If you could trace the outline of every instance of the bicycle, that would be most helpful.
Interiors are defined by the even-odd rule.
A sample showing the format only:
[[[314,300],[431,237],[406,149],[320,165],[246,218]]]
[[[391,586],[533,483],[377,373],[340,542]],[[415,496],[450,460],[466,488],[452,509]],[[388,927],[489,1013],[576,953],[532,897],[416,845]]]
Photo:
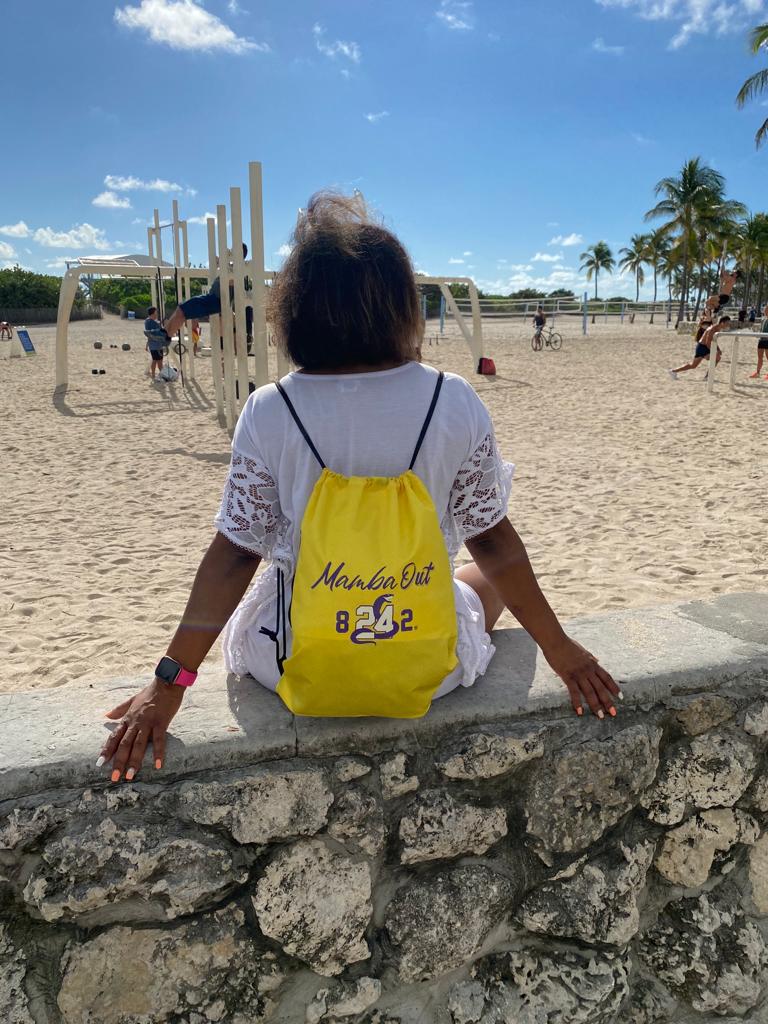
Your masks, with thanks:
[[[555,351],[559,350],[562,345],[562,336],[558,333],[556,333],[551,326],[533,334],[531,341],[533,351],[541,351],[545,346]]]

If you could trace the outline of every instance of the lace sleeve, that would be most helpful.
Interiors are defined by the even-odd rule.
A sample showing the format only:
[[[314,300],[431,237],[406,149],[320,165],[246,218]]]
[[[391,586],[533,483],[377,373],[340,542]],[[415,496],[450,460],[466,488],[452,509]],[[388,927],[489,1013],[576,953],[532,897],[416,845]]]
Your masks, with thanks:
[[[488,433],[461,467],[456,477],[451,493],[447,515],[443,522],[443,533],[449,541],[449,551],[453,557],[463,542],[488,530],[503,518],[507,511],[514,466],[502,460],[493,433]]]
[[[276,482],[264,464],[233,450],[229,474],[226,482],[219,512],[214,521],[217,530],[235,545],[248,551],[266,558],[271,557],[276,542],[284,531],[285,520],[280,506]]]

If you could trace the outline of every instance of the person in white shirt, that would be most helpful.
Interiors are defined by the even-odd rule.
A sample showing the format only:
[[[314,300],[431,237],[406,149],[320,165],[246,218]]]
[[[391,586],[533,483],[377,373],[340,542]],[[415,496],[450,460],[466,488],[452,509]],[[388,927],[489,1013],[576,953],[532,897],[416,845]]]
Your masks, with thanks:
[[[453,590],[457,626],[456,665],[433,696],[441,697],[458,686],[471,686],[484,672],[494,652],[489,634],[505,605],[540,646],[545,658],[567,687],[575,713],[582,716],[584,702],[597,717],[615,716],[619,688],[595,657],[568,636],[540,590],[524,546],[506,515],[513,468],[499,454],[490,415],[470,385],[460,377],[447,373],[436,390],[438,371],[417,361],[423,326],[412,263],[398,239],[369,217],[362,198],[319,193],[300,217],[294,235],[294,246],[271,290],[271,317],[276,338],[297,368],[280,382],[303,427],[298,428],[286,401],[274,384],[252,393],[239,419],[232,443],[232,458],[213,540],[201,562],[183,618],[162,662],[192,678],[226,623],[223,646],[226,666],[274,691],[280,678],[276,664],[273,626],[277,600],[287,598],[297,561],[306,506],[321,473],[317,451],[330,471],[348,476],[395,477],[405,472],[411,452],[413,469],[432,498],[451,565],[463,543],[474,561],[455,570]],[[163,766],[166,730],[180,707],[185,687],[162,675],[108,714],[120,724],[101,752],[100,763],[113,762],[112,780],[133,779],[151,739],[156,767]],[[246,595],[262,559],[270,564]]]

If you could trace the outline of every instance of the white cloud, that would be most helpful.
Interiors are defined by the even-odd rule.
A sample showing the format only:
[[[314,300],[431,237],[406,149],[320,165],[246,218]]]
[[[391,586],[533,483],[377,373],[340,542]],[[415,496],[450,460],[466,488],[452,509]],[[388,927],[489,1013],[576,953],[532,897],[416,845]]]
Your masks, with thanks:
[[[522,265],[505,268],[511,273],[505,278],[498,278],[494,280],[478,280],[477,284],[483,291],[502,295],[525,288],[534,288],[544,291],[551,291],[560,288],[569,288],[577,291],[584,283],[584,276],[575,269],[563,267],[554,268],[549,275],[543,276],[531,272],[533,268],[528,265]]]
[[[602,37],[597,37],[592,44],[592,50],[598,53],[615,56],[622,56],[625,50],[625,47],[621,45],[608,45]]]
[[[239,6],[238,0],[228,0],[227,7],[229,12],[234,16],[249,13],[243,8]]]
[[[138,217],[132,220],[132,225],[139,225],[150,226],[150,222],[145,219],[146,218]]]
[[[114,17],[116,22],[124,28],[145,32],[151,42],[162,44],[178,50],[211,52],[218,51],[239,54],[255,51],[268,52],[268,44],[255,42],[239,36],[228,26],[193,0],[140,0],[138,6],[116,7]]]
[[[103,231],[87,223],[74,226],[69,232],[58,232],[49,227],[37,229],[34,233],[34,240],[39,244],[46,247],[75,249],[92,248],[98,251],[107,251],[112,247],[105,237]]]
[[[46,260],[44,265],[49,269],[67,269],[67,262],[74,262],[77,257],[56,257],[58,258]]]
[[[178,183],[159,178],[147,181],[131,175],[127,176],[107,174],[104,179],[104,184],[108,190],[117,192],[136,191],[140,190],[147,191],[157,191],[163,193],[184,192],[188,195],[193,196],[197,194],[196,189],[186,188]]]
[[[374,124],[390,116],[389,112],[385,110],[377,113],[369,113],[364,115],[366,120],[370,123]]]
[[[25,238],[30,236],[32,232],[25,222],[20,221],[13,225],[4,225],[0,226],[0,235],[4,235],[8,237]]]
[[[632,132],[631,136],[635,142],[639,145],[644,146],[652,145],[654,142],[654,140],[638,132]]]
[[[0,259],[8,260],[12,260],[18,255],[11,244],[0,241]]]
[[[186,218],[188,224],[207,225],[207,220],[212,217],[216,222],[217,216],[215,213],[207,212],[202,215]]]
[[[356,64],[361,62],[362,55],[359,44],[353,41],[336,40],[328,43],[325,38],[325,30],[320,24],[316,23],[312,30],[315,40],[317,50],[322,54],[332,59],[341,56]]]
[[[451,30],[466,31],[474,29],[474,18],[473,3],[469,0],[441,0],[440,6],[435,12],[435,16],[446,26]]]
[[[465,263],[465,260],[461,258],[454,258],[452,257],[448,259],[448,265],[461,265]]]
[[[699,34],[710,36],[742,31],[765,13],[766,7],[764,0],[596,0],[599,6],[606,8],[621,8],[633,11],[642,19],[650,21],[667,21],[677,25],[677,32],[671,39],[669,45],[671,49],[676,49],[687,43],[692,36]]]
[[[130,200],[126,197],[121,197],[112,191],[104,191],[97,195],[92,201],[92,205],[98,207],[116,209],[130,209],[131,205]]]
[[[531,262],[546,262],[553,263],[562,262],[563,258],[563,254],[557,254],[555,255],[537,252],[535,255],[530,258]]]
[[[473,252],[471,251],[464,251],[462,255],[465,257],[471,257],[473,254]]]
[[[285,258],[289,256],[292,251],[292,246],[284,242],[278,249],[275,254],[277,256],[281,258]]]
[[[582,235],[577,233],[572,233],[566,236],[558,235],[553,237],[548,243],[549,246],[559,245],[566,246],[573,246],[583,243],[584,239]]]

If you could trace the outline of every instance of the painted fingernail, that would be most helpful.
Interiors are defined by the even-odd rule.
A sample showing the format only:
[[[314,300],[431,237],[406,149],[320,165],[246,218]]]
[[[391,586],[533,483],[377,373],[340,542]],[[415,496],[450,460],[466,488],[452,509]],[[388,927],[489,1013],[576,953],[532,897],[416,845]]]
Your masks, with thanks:
[[[583,709],[582,707],[578,707],[576,710],[576,714],[579,716],[583,716]]]
[[[126,773],[126,781],[132,781],[136,773],[135,769],[129,768]]]
[[[608,709],[611,716],[611,717],[615,717],[617,716],[617,712],[615,707],[611,707]]]
[[[115,782],[119,781],[121,774],[119,770],[115,769],[112,773],[111,778],[111,782]]]
[[[102,755],[97,759],[96,764],[96,768],[100,768],[105,764],[106,760],[104,756]]]
[[[162,768],[162,762],[159,758],[155,760],[155,769],[159,770],[160,769]]]
[[[602,709],[601,709],[597,712],[597,716],[601,721],[605,717],[604,713]]]

